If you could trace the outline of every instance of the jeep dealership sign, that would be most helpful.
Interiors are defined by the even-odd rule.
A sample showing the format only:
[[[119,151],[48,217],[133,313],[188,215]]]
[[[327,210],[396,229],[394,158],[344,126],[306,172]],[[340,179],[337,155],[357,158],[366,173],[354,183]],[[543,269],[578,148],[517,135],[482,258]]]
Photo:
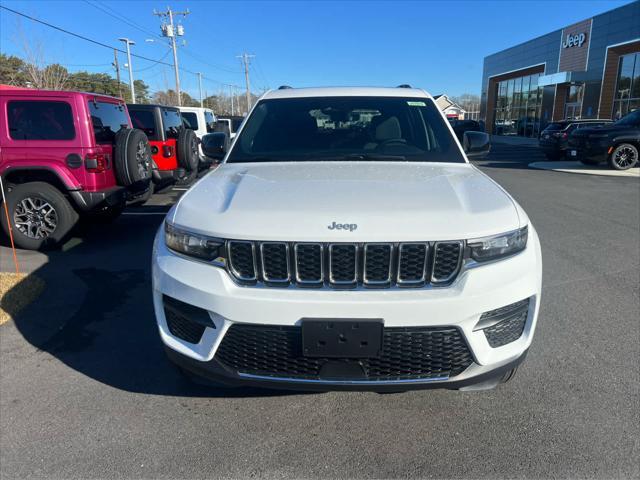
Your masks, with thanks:
[[[559,38],[560,48],[560,56],[558,68],[557,72],[580,72],[586,70],[591,32],[592,24],[592,20],[588,19],[566,27],[563,29]]]
[[[582,46],[586,39],[586,33],[582,32],[584,33],[574,34],[575,35],[568,34],[562,45],[563,48],[568,48],[576,46]]]

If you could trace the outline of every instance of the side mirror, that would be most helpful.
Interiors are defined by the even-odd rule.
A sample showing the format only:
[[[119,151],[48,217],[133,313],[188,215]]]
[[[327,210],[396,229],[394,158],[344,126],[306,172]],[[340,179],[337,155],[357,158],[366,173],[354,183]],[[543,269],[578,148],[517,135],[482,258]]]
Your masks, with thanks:
[[[201,141],[202,143],[202,150],[205,156],[218,160],[222,160],[226,153],[228,141],[227,135],[223,132],[215,132],[203,136]]]
[[[490,137],[487,133],[474,131],[466,131],[463,136],[463,149],[468,158],[484,158],[489,153],[491,146]]]

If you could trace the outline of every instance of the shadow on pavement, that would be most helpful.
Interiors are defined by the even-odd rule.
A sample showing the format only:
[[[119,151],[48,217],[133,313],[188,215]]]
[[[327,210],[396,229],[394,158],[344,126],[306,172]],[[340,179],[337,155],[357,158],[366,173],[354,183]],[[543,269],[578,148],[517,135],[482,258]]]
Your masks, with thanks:
[[[493,144],[490,152],[485,159],[473,161],[476,166],[492,168],[509,169],[528,169],[528,164],[534,162],[547,160],[544,155],[536,146],[517,146],[501,144]]]
[[[93,379],[122,390],[147,394],[181,396],[232,397],[292,395],[297,392],[253,389],[226,389],[196,385],[184,378],[166,357],[158,334],[153,311],[150,278],[150,266],[153,238],[163,219],[162,215],[144,215],[146,207],[138,207],[136,215],[123,215],[109,225],[93,225],[89,228],[80,227],[78,234],[74,236],[59,250],[48,252],[48,262],[33,273],[46,283],[44,291],[36,301],[18,314],[15,324],[20,333],[30,344],[50,354],[71,368]],[[152,207],[148,213],[157,211]]]

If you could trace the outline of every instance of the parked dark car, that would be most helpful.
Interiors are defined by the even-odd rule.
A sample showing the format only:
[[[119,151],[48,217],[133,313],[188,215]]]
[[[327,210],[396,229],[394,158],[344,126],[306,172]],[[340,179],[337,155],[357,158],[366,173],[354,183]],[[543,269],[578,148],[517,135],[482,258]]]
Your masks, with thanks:
[[[583,128],[575,130],[569,137],[568,144],[568,157],[579,161],[587,165],[595,165],[606,161],[612,169],[625,170],[638,165],[640,142],[640,110],[635,110],[619,120],[609,125],[591,128]]]
[[[476,131],[480,132],[484,130],[479,122],[474,120],[467,120],[449,119],[450,123],[458,140],[461,142],[463,141],[464,133],[468,131]]]
[[[564,158],[567,148],[569,135],[577,129],[595,127],[612,123],[612,120],[600,119],[585,119],[583,120],[566,120],[550,123],[541,133],[539,139],[539,145],[546,157],[550,160],[558,160]]]

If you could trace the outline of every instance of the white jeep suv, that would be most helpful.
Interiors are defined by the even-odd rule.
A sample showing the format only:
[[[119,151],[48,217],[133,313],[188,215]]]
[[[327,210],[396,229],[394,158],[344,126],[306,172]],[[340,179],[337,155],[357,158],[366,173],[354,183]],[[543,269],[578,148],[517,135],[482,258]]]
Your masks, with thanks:
[[[258,101],[230,148],[222,165],[191,188],[169,212],[155,239],[153,258],[153,299],[160,335],[170,358],[187,374],[229,385],[251,384],[264,387],[327,390],[354,389],[398,391],[416,388],[486,389],[510,379],[531,345],[540,304],[542,267],[540,246],[536,231],[522,208],[496,183],[468,162],[465,153],[488,147],[488,135],[474,131],[465,134],[463,149],[430,95],[416,88],[288,88],[268,92]]]

